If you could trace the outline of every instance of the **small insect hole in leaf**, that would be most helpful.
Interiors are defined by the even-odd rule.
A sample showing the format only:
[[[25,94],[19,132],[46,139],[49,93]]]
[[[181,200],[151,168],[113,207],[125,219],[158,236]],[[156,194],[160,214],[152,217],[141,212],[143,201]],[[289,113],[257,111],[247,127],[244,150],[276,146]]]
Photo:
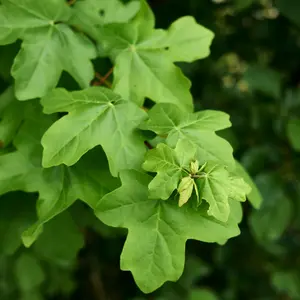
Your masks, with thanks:
[[[99,15],[102,17],[106,16],[105,15],[105,11],[106,10],[102,9],[99,11]]]

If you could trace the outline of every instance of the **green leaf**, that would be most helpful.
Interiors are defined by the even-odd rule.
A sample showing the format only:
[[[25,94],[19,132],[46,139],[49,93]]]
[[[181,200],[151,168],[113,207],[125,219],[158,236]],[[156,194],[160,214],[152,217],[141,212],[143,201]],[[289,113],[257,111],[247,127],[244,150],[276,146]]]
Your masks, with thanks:
[[[15,267],[15,273],[19,287],[22,291],[29,291],[41,285],[45,279],[45,275],[43,270],[38,260],[33,256],[30,254],[24,253],[17,259]]]
[[[300,5],[298,0],[276,0],[275,3],[279,10],[284,16],[288,18],[297,25],[300,26],[299,13],[300,15]]]
[[[289,119],[287,126],[287,136],[291,145],[294,149],[295,150],[300,152],[300,119]]]
[[[287,294],[292,299],[299,299],[300,297],[300,276],[297,272],[293,271],[277,271],[272,274],[271,280],[272,284],[276,289],[278,292]]]
[[[251,191],[251,187],[245,182],[243,178],[231,176],[229,179],[230,179],[229,197],[241,202],[245,202],[246,200],[246,195],[248,195]]]
[[[227,221],[230,211],[228,200],[230,198],[239,201],[246,201],[246,194],[250,192],[250,187],[246,184],[242,178],[229,176],[231,175],[225,168],[225,166],[212,162],[205,162],[199,171],[198,175],[192,173],[191,167],[200,157],[196,156],[196,148],[186,140],[180,140],[174,150],[165,144],[160,144],[154,149],[148,151],[143,166],[146,171],[158,173],[149,185],[149,198],[167,200],[178,185],[179,199],[179,207],[188,201],[192,194],[194,185],[197,198],[198,206],[204,198],[209,204],[208,214],[223,222]],[[192,179],[193,174],[200,177]]]
[[[201,194],[201,198],[205,199],[209,204],[208,215],[212,216],[219,220],[223,222],[227,222],[230,212],[230,208],[228,200],[230,188],[229,183],[229,174],[225,167],[214,163],[208,162],[204,169],[205,175],[204,177],[197,180],[199,186],[199,190]]]
[[[211,291],[207,289],[201,288],[197,288],[192,290],[190,295],[188,299],[189,300],[218,300],[218,297]]]
[[[183,113],[177,106],[169,104],[156,104],[149,112],[149,120],[142,125],[141,128],[146,130],[150,130],[160,135],[167,135],[167,142],[171,147],[175,147],[179,139],[186,139],[197,148],[197,156],[200,164],[204,164],[208,160],[219,162],[228,166],[233,169],[235,168],[235,162],[232,154],[233,150],[231,146],[227,141],[216,135],[215,131],[221,130],[231,126],[228,115],[222,112],[209,110],[199,112],[191,114]]]
[[[255,2],[257,1],[255,0],[234,0],[234,6],[235,10],[240,11],[242,11],[248,8]]]
[[[34,245],[35,252],[39,254],[39,256],[47,260],[51,263],[54,263],[62,265],[68,265],[74,261],[78,253],[78,252],[84,245],[83,236],[79,229],[74,222],[71,216],[68,212],[65,212],[57,216],[45,225],[43,232],[39,237],[39,238]]]
[[[259,242],[266,243],[271,241],[277,241],[282,235],[290,223],[292,215],[293,208],[291,200],[286,195],[280,183],[273,175],[263,173],[256,178],[256,182],[262,193],[264,200],[259,210],[253,211],[249,219],[250,228],[254,236]]]
[[[189,176],[182,178],[180,183],[178,187],[179,197],[179,207],[180,207],[186,203],[187,203],[190,198],[191,198],[194,186],[194,180]]]
[[[132,1],[126,4],[118,0],[86,0],[84,1],[76,1],[73,7],[73,13],[70,22],[76,26],[82,29],[86,32],[92,36],[97,36],[98,32],[97,26],[102,26],[106,24],[115,23],[126,23],[136,15],[139,10],[140,6],[140,1]]]
[[[188,239],[194,239],[206,242],[214,242],[230,238],[239,234],[239,230],[235,221],[229,218],[228,222],[224,223],[219,222],[212,218],[208,217],[206,213],[200,210],[196,211],[191,206],[187,205],[181,208],[178,207],[177,200],[173,199],[166,201],[149,199],[148,194],[148,185],[151,180],[151,176],[134,171],[123,171],[120,174],[123,185],[119,188],[103,197],[98,204],[95,213],[99,219],[109,226],[128,228],[128,236],[121,257],[121,269],[131,271],[136,282],[140,289],[145,293],[149,293],[160,287],[166,280],[177,281],[182,273],[184,265],[185,244]]]
[[[79,199],[87,203],[90,207],[94,208],[99,199],[111,190],[106,185],[106,181],[111,178],[106,161],[103,158],[99,152],[95,155],[90,156],[89,153],[84,157],[74,166],[70,168],[63,166],[54,167],[47,170],[42,169],[41,184],[38,186],[36,182],[35,189],[39,191],[39,199],[37,206],[38,221],[25,231],[22,236],[23,242],[26,246],[30,246],[42,231],[44,224],[68,208],[78,199]],[[103,177],[107,177],[103,181]]]
[[[114,89],[126,99],[133,101],[139,105],[142,105],[145,97],[149,98],[155,102],[167,102],[176,104],[183,109],[190,111],[192,110],[192,97],[189,90],[191,85],[189,80],[185,77],[179,68],[174,65],[174,62],[179,61],[189,62],[206,57],[209,53],[209,48],[213,37],[213,33],[205,28],[196,23],[193,17],[183,17],[173,23],[167,31],[159,29],[154,30],[154,17],[145,0],[141,0],[141,9],[136,17],[128,24],[119,25],[115,24],[104,26],[99,33],[99,42],[104,51],[109,54],[114,62]]]
[[[146,148],[144,144],[142,136],[138,133],[136,129],[141,122],[145,119],[146,113],[134,104],[127,101],[122,100],[120,96],[105,88],[97,87],[93,87],[82,91],[68,92],[64,89],[57,89],[41,100],[45,113],[64,112],[68,112],[68,114],[60,119],[52,125],[43,137],[42,144],[44,148],[43,161],[43,166],[48,167],[62,164],[71,165],[75,164],[86,152],[98,145],[102,146],[106,154],[112,174],[116,176],[121,169],[140,168]]]
[[[253,207],[257,209],[260,208],[261,205],[263,201],[263,198],[259,190],[256,185],[243,166],[237,161],[236,162],[236,166],[235,173],[239,176],[249,185],[251,189],[250,193],[247,193],[247,197],[250,202],[253,206]]]
[[[0,139],[1,147],[6,147],[11,142],[15,135],[23,119],[24,111],[24,104],[20,102],[15,99],[14,92],[12,87],[9,87],[0,97]]]
[[[263,93],[271,97],[278,99],[281,97],[281,74],[274,70],[264,67],[257,65],[251,65],[247,70],[244,75],[244,80],[248,83],[250,91],[258,91]]]
[[[169,198],[174,190],[177,188],[179,180],[181,179],[184,167],[189,169],[190,162],[195,158],[195,148],[189,142],[181,140],[178,143],[175,150],[164,144],[159,144],[156,148],[149,151],[147,153],[143,167],[146,171],[153,172],[157,172],[156,176],[149,185],[149,197],[153,199],[161,199],[165,200]]]
[[[82,200],[92,207],[105,194],[110,190],[105,187],[105,183],[111,176],[107,168],[106,162],[100,153],[92,153],[86,156],[77,164],[72,169],[65,166],[61,166],[48,169],[43,169],[41,164],[42,156],[41,137],[53,121],[53,117],[43,115],[38,106],[28,105],[28,109],[25,113],[26,119],[18,134],[14,140],[14,144],[17,149],[16,151],[0,156],[0,194],[18,190],[29,192],[39,192],[39,199],[37,203],[37,207],[38,221],[23,234],[23,241],[26,246],[30,246],[41,232],[43,224],[47,222],[58,214],[65,210],[78,199]],[[106,180],[102,180],[103,176]]]
[[[0,77],[1,77],[7,82],[12,82],[11,71],[15,56],[16,56],[19,50],[19,42],[4,46],[0,46],[0,64],[1,68],[0,69]]]
[[[12,75],[15,79],[15,83],[16,95],[19,100],[26,100],[38,97],[44,96],[47,92],[55,87],[63,70],[71,74],[82,88],[88,87],[90,82],[94,76],[93,66],[90,60],[96,57],[96,53],[95,46],[87,38],[80,34],[72,31],[67,25],[62,23],[67,21],[71,15],[71,10],[64,1],[56,0],[48,1],[45,3],[32,0],[4,0],[0,12],[0,31],[5,32],[0,37],[0,43],[4,44],[12,42],[19,38],[23,40],[22,47],[15,59],[12,69]]]
[[[23,193],[15,192],[17,193],[10,193],[0,197],[0,241],[1,239],[0,247],[0,255],[11,256],[15,253],[22,244],[21,236],[23,231],[34,222],[35,218],[35,199],[33,199],[32,195]]]

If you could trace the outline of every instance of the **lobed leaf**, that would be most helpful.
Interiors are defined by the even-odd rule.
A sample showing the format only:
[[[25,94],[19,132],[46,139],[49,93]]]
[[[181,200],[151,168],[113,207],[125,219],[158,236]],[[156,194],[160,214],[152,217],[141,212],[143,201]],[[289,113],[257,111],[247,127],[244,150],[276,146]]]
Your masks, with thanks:
[[[189,90],[191,85],[189,80],[185,77],[179,68],[175,66],[173,62],[178,61],[184,61],[189,62],[197,59],[206,57],[209,53],[209,49],[213,36],[212,32],[197,24],[192,17],[184,17],[172,24],[169,30],[154,29],[155,21],[153,14],[146,2],[147,1],[141,0],[141,9],[135,18],[127,24],[113,24],[102,27],[99,33],[99,43],[104,52],[109,54],[115,64],[114,75],[114,90],[125,98],[142,105],[146,96],[155,102],[165,102],[177,104],[181,108],[187,111],[191,111],[193,106],[192,97]]]
[[[233,170],[235,167],[235,162],[232,154],[233,150],[231,146],[227,141],[216,135],[215,131],[221,130],[231,126],[230,125],[229,117],[226,113],[208,110],[191,114],[182,112],[176,105],[162,103],[164,104],[156,104],[149,112],[149,119],[141,125],[141,129],[150,130],[160,135],[167,135],[167,139],[166,142],[172,147],[174,147],[180,139],[187,139],[197,150],[197,156],[200,164],[204,164],[208,160],[219,162],[228,166]]]
[[[190,161],[194,159],[196,150],[187,141],[183,141],[179,141],[175,150],[164,144],[159,144],[156,148],[149,151],[147,153],[143,167],[146,171],[153,172],[157,172],[156,177],[150,182],[149,187],[149,197],[156,199],[161,199],[165,200],[169,198],[174,190],[177,188],[179,180],[181,179],[184,167],[189,168]]]
[[[148,194],[148,185],[151,180],[151,176],[135,171],[122,171],[120,174],[123,185],[119,188],[103,197],[99,202],[95,210],[96,216],[107,225],[115,227],[121,227],[128,228],[128,234],[121,257],[121,269],[131,271],[136,282],[140,289],[146,293],[150,293],[159,287],[167,280],[174,281],[178,280],[183,271],[184,263],[185,244],[188,239],[194,239],[206,242],[216,242],[230,238],[239,234],[239,230],[236,222],[234,218],[229,217],[228,221],[224,223],[218,221],[210,217],[203,211],[199,210],[197,211],[188,205],[179,208],[177,202],[172,198],[167,201],[149,199]]]
[[[43,161],[43,166],[46,167],[56,166],[61,164],[72,165],[76,163],[86,152],[98,145],[102,146],[106,154],[112,174],[116,176],[121,169],[140,168],[146,150],[142,136],[138,133],[136,128],[145,118],[145,112],[132,103],[124,100],[118,95],[108,89],[99,87],[92,87],[82,91],[68,92],[64,89],[57,89],[41,100],[45,113],[64,112],[68,112],[68,114],[57,121],[50,127],[43,137],[42,144],[44,148]]]
[[[57,85],[58,81],[63,70],[71,74],[82,88],[88,87],[90,82],[94,76],[93,66],[90,60],[96,57],[96,50],[92,42],[81,34],[73,31],[67,25],[62,23],[68,21],[71,15],[71,10],[65,1],[55,0],[44,2],[32,0],[4,0],[2,6],[0,6],[0,44],[5,44],[14,42],[17,38],[21,38],[23,41],[21,49],[15,59],[12,69],[12,75],[15,80],[15,85],[16,95],[19,100],[26,100],[43,96]]]
[[[0,156],[0,195],[12,191],[21,190],[27,192],[39,192],[39,199],[37,203],[37,211],[38,219],[36,223],[26,230],[23,234],[23,241],[26,246],[30,246],[41,232],[44,224],[70,206],[78,199],[82,200],[92,207],[103,195],[110,190],[105,186],[110,174],[107,169],[105,173],[106,162],[99,153],[96,153],[97,162],[95,159],[95,152],[85,157],[75,166],[71,168],[64,166],[55,167],[46,170],[42,168],[41,162],[42,158],[41,136],[54,120],[52,116],[44,116],[36,105],[31,105],[25,113],[26,119],[20,130],[14,140],[14,144],[17,150]]]
[[[115,23],[125,23],[134,17],[139,10],[140,6],[140,1],[132,1],[126,4],[121,1],[117,0],[87,0],[83,1],[76,1],[73,6],[72,12],[72,16],[69,22],[80,28],[86,32],[93,37],[97,37],[98,33],[98,26],[102,26],[106,24]]]

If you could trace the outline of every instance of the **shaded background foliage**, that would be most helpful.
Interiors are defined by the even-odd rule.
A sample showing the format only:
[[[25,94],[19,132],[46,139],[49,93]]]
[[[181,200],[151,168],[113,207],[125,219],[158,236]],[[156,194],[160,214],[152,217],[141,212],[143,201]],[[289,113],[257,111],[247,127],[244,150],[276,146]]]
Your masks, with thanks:
[[[205,108],[221,110],[230,114],[233,127],[220,133],[234,146],[236,156],[255,179],[264,199],[261,209],[255,210],[247,204],[243,205],[245,214],[239,237],[230,240],[223,246],[190,241],[187,243],[185,272],[177,283],[168,283],[153,294],[145,296],[136,287],[130,273],[120,271],[119,259],[126,233],[122,230],[109,228],[101,224],[86,207],[79,203],[47,224],[40,238],[31,249],[18,248],[18,243],[9,243],[10,247],[0,247],[0,298],[30,300],[47,299],[114,300],[129,299],[140,300],[185,299],[189,300],[240,299],[278,300],[300,299],[300,170],[300,24],[300,2],[296,0],[237,0],[233,1],[187,0],[151,0],[151,4],[157,19],[157,27],[166,28],[171,22],[184,15],[193,15],[199,23],[212,30],[215,34],[210,57],[192,64],[180,64],[184,72],[192,81],[192,90],[197,110]],[[20,234],[34,216],[35,195],[14,192],[1,197],[7,199],[0,201],[0,239]],[[0,47],[0,91],[4,91],[11,83],[10,70],[14,58],[21,45],[17,43]],[[93,62],[99,74],[105,75],[111,66],[108,59],[98,59]],[[58,85],[76,90],[77,86],[70,76],[64,73]],[[4,202],[19,207],[19,215],[9,215],[9,209],[1,206]],[[24,197],[33,207],[24,206]]]

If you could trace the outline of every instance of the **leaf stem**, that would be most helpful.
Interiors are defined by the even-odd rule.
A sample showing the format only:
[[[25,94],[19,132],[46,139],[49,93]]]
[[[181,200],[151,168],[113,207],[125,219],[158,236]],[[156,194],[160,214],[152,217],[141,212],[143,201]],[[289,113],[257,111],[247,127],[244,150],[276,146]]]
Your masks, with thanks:
[[[110,75],[113,73],[114,67],[112,67],[103,77],[100,75],[101,78],[97,78],[100,80],[100,85],[101,85],[106,82]],[[99,73],[96,73],[96,77],[97,75]],[[111,86],[111,83],[110,84]]]
[[[153,146],[147,141],[144,141],[144,143],[147,147],[147,148],[151,150],[152,148],[153,150]]]
[[[100,81],[98,82],[100,83],[96,84],[100,86],[104,84],[110,88],[112,87],[112,86],[111,82],[107,80],[112,73],[114,68],[113,66],[104,76],[102,76],[97,72],[95,72],[95,77]]]

